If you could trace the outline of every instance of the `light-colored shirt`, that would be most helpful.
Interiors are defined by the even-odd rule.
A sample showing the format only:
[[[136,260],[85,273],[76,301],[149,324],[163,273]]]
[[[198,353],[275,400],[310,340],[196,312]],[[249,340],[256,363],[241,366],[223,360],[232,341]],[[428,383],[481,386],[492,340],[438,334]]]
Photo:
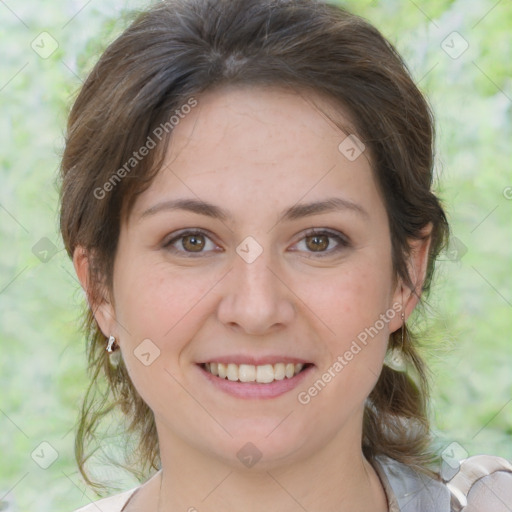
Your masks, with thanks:
[[[464,509],[460,509],[453,500],[451,491],[443,481],[437,480],[417,471],[402,463],[385,456],[377,456],[371,462],[381,481],[386,494],[389,512],[457,512]],[[512,511],[512,472],[506,473],[499,471],[485,477],[489,479],[493,479],[495,475],[501,475],[495,481],[500,480],[500,488],[493,488],[492,480],[490,480],[491,484],[483,485],[476,500],[480,504],[486,504],[497,498],[502,508],[496,509],[493,502],[492,508],[473,508],[471,504],[467,507],[468,512]],[[140,486],[128,491],[97,501],[79,509],[74,512],[123,512],[131,499],[140,488]]]

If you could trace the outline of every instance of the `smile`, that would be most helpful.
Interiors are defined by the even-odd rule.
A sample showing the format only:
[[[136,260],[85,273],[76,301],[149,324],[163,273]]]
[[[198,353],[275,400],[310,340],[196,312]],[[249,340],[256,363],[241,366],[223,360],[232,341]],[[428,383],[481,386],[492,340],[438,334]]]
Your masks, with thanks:
[[[242,363],[239,359],[237,363],[212,361],[197,364],[200,373],[215,389],[239,399],[272,399],[284,394],[296,388],[314,369],[315,365],[311,363],[297,362],[252,361],[251,362],[260,362],[260,364],[248,364],[249,361]],[[234,357],[228,359],[238,359]]]
[[[227,379],[230,381],[247,383],[254,382],[262,384],[266,384],[285,379],[286,378],[290,379],[302,371],[305,365],[300,363],[295,364],[291,363],[280,363],[259,365],[241,364],[239,365],[231,363],[227,364],[215,362],[210,362],[203,365],[204,369],[213,375],[223,379]]]

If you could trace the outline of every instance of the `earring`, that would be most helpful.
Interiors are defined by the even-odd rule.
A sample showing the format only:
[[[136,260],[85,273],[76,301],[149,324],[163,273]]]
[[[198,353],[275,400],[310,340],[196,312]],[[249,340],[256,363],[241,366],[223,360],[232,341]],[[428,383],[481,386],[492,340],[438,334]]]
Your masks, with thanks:
[[[392,349],[388,349],[384,360],[384,364],[393,370],[399,372],[407,372],[407,366],[403,356],[404,339],[405,323],[405,316],[403,310],[401,316],[402,317],[401,338],[401,346]]]
[[[109,355],[110,364],[115,368],[119,365],[120,358],[121,356],[121,352],[114,336],[110,335],[107,345],[106,350]]]

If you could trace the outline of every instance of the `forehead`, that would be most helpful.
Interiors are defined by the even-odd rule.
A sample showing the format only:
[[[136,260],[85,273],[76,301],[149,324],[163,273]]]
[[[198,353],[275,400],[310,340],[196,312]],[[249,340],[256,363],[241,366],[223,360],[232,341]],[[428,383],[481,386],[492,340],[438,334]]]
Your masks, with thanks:
[[[316,93],[275,86],[228,86],[219,88],[202,95],[198,100],[198,107],[184,117],[174,129],[169,150],[169,158],[179,158],[179,153],[189,145],[204,145],[216,153],[220,153],[228,150],[233,157],[238,154],[242,158],[247,158],[247,151],[258,152],[258,161],[267,156],[266,162],[282,155],[284,160],[291,157],[287,150],[294,149],[294,153],[301,153],[301,148],[310,150],[323,140],[326,145],[332,143],[336,149],[340,140],[355,130],[348,114],[333,101]],[[230,139],[233,143],[226,147],[226,141]],[[337,125],[329,117],[336,118]],[[263,148],[260,143],[266,143]]]
[[[133,213],[137,215],[158,201],[180,197],[215,202],[221,201],[234,207],[258,203],[268,208],[278,207],[281,203],[288,205],[304,200],[308,202],[341,192],[348,201],[361,200],[361,196],[370,195],[369,200],[374,200],[376,191],[368,152],[364,151],[355,159],[348,158],[342,150],[355,131],[349,116],[335,103],[321,96],[277,87],[226,87],[205,93],[197,98],[198,105],[181,118],[174,128],[164,163],[150,187],[137,200]]]

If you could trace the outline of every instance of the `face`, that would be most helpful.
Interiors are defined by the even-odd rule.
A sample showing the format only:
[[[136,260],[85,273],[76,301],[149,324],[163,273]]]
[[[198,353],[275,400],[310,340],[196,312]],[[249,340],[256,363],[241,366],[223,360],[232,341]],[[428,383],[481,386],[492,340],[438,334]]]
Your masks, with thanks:
[[[97,316],[104,334],[116,334],[132,381],[155,415],[161,445],[187,448],[240,467],[243,455],[262,455],[260,465],[292,463],[337,445],[360,450],[363,406],[381,371],[389,334],[401,325],[401,294],[392,271],[390,236],[386,211],[372,174],[368,152],[361,149],[303,96],[282,89],[235,88],[212,91],[198,98],[198,105],[176,125],[165,162],[151,186],[138,198],[126,223],[122,225],[114,267],[113,305],[102,305]],[[343,126],[350,126],[350,118],[343,116]]]

